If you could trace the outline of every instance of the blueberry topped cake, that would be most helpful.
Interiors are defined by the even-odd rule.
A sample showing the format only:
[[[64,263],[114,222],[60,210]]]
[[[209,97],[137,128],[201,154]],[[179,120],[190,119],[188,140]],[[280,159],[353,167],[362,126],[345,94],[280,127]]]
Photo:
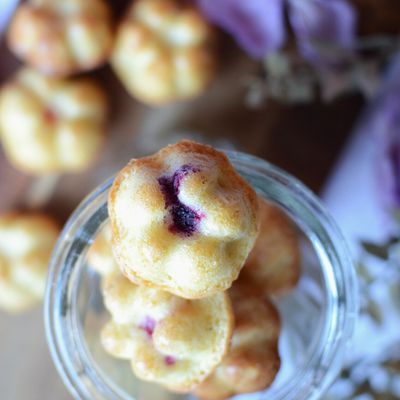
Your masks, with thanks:
[[[135,283],[158,288],[188,299],[200,298],[228,289],[237,277],[256,240],[258,232],[258,205],[256,193],[236,172],[224,154],[210,147],[187,141],[183,141],[167,147],[152,156],[132,161],[118,174],[109,196],[109,212],[112,230],[114,255],[125,276]]]

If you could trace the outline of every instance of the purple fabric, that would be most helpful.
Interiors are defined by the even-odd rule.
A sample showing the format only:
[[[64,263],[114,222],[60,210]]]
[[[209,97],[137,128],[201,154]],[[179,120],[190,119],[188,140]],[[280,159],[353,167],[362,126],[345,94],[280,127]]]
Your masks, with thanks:
[[[335,63],[335,55],[329,52],[328,48],[330,44],[346,49],[351,49],[355,39],[357,18],[354,8],[345,0],[288,0],[289,9],[288,7],[289,20],[296,36],[299,50],[304,58],[315,64],[320,65]],[[322,54],[320,47],[324,47],[328,50]]]
[[[390,92],[382,99],[377,113],[373,127],[373,132],[376,142],[376,155],[378,175],[377,183],[379,196],[383,201],[385,206],[391,211],[400,211],[400,86],[394,86]]]
[[[398,211],[400,208],[400,131],[399,126],[397,126],[395,139],[389,147],[388,152],[388,157],[392,174],[392,182],[391,189],[392,199],[392,203]]]
[[[209,20],[228,32],[233,36],[242,48],[255,58],[262,58],[282,47],[285,41],[286,37],[284,22],[284,0],[197,0],[199,7]]]

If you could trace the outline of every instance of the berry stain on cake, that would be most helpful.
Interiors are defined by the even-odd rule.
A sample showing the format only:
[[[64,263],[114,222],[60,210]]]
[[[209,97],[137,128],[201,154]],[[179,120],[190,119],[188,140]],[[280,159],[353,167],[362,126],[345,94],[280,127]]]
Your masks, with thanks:
[[[52,124],[56,122],[57,120],[57,116],[55,112],[51,109],[50,108],[46,108],[44,111],[44,118],[47,123]]]
[[[147,316],[143,323],[139,326],[139,328],[145,331],[148,336],[149,337],[151,338],[153,334],[156,325],[156,321],[152,318]]]
[[[167,355],[169,356],[165,356],[164,361],[167,366],[172,366],[176,363],[176,359],[174,357]]]
[[[181,234],[185,236],[190,236],[197,231],[198,225],[203,217],[203,215],[182,203],[179,198],[179,193],[181,184],[184,178],[191,173],[199,172],[199,169],[189,165],[183,165],[171,176],[163,176],[157,179],[165,200],[165,208],[169,209],[169,213],[173,222],[169,226],[170,231],[177,234]]]

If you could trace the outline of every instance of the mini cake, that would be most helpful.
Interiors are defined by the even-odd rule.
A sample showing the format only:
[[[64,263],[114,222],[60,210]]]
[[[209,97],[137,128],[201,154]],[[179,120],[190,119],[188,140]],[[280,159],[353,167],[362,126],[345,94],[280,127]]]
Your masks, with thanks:
[[[10,312],[22,311],[39,301],[43,296],[45,287],[48,265],[52,250],[59,234],[59,227],[50,217],[40,214],[24,214],[11,213],[0,216],[0,307]]]
[[[116,39],[111,59],[112,66],[126,88],[133,96],[146,103],[153,104],[158,104],[190,98],[198,95],[203,92],[214,76],[215,66],[215,55],[211,48],[212,38],[212,32],[210,27],[199,12],[186,2],[178,0],[138,0],[133,2],[117,31]]]
[[[244,282],[260,292],[271,295],[282,295],[286,294],[296,286],[300,275],[300,256],[299,237],[296,228],[282,210],[276,206],[261,199],[259,199],[260,221],[261,221],[260,232],[255,245],[249,256],[241,273],[238,284]]]
[[[99,152],[104,139],[106,112],[106,99],[101,89],[93,82],[87,79],[65,80],[45,77],[31,69],[24,69],[17,74],[16,78],[5,86],[0,93],[0,135],[6,156],[15,167],[25,172],[36,174],[59,172],[75,172],[85,169],[92,163]]]
[[[113,38],[109,8],[103,0],[28,0],[20,5],[17,9],[10,25],[8,33],[8,44],[13,53],[32,67],[48,75],[59,76],[67,76],[75,73],[92,69],[106,62],[112,49]]]
[[[119,267],[115,260],[114,256],[112,252],[111,241],[111,229],[110,224],[107,223],[100,231],[93,244],[89,250],[87,255],[88,261],[89,266],[103,277],[119,272]]]
[[[273,381],[280,367],[280,359],[278,351],[278,342],[280,331],[280,324],[279,315],[275,307],[269,300],[260,298],[249,290],[239,290],[235,288],[229,291],[232,299],[235,319],[235,323],[230,350],[216,370],[194,389],[194,394],[202,399],[211,400],[221,400],[237,394],[254,392],[266,389]]]
[[[133,282],[158,288],[186,298],[201,298],[229,288],[238,275],[256,239],[258,231],[258,204],[255,192],[236,172],[224,154],[210,147],[187,141],[166,147],[153,156],[131,161],[118,175],[109,194],[109,212],[112,229],[114,255],[124,274]]]
[[[104,348],[112,355],[119,358],[130,360],[133,372],[140,378],[158,383],[173,391],[187,392],[209,375],[227,352],[232,334],[233,319],[230,300],[226,293],[219,293],[201,300],[186,300],[157,289],[135,285],[119,273],[105,277],[103,287],[104,301],[113,318],[102,329],[101,340]]]

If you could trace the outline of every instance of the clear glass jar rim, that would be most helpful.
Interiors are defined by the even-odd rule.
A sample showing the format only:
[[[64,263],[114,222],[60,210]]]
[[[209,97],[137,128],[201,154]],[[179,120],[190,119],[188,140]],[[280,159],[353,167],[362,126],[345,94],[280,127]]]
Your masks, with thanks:
[[[358,311],[357,290],[357,282],[351,258],[345,242],[335,223],[313,193],[299,181],[280,169],[259,158],[239,152],[225,151],[233,165],[255,187],[258,181],[263,183],[270,199],[277,202],[291,215],[303,214],[305,229],[318,240],[322,257],[328,257],[332,266],[331,277],[336,293],[329,293],[331,304],[331,317],[325,321],[326,338],[327,343],[316,347],[320,350],[312,354],[305,370],[297,372],[285,388],[278,392],[269,394],[268,398],[280,400],[298,399],[307,400],[316,399],[332,382],[338,372],[346,347],[352,335]],[[88,222],[107,218],[106,195],[114,179],[110,179],[85,198],[64,227],[51,259],[44,306],[46,332],[48,343],[53,360],[65,384],[76,399],[118,399],[122,398],[98,377],[76,349],[69,349],[67,344],[73,343],[74,332],[72,328],[70,302],[75,290],[71,280],[74,264],[68,257],[74,257],[74,252],[83,250],[91,244],[99,224],[88,224]],[[83,379],[79,368],[87,374],[87,379]],[[94,396],[92,391],[97,389],[98,395]],[[91,230],[82,229],[91,225]]]

